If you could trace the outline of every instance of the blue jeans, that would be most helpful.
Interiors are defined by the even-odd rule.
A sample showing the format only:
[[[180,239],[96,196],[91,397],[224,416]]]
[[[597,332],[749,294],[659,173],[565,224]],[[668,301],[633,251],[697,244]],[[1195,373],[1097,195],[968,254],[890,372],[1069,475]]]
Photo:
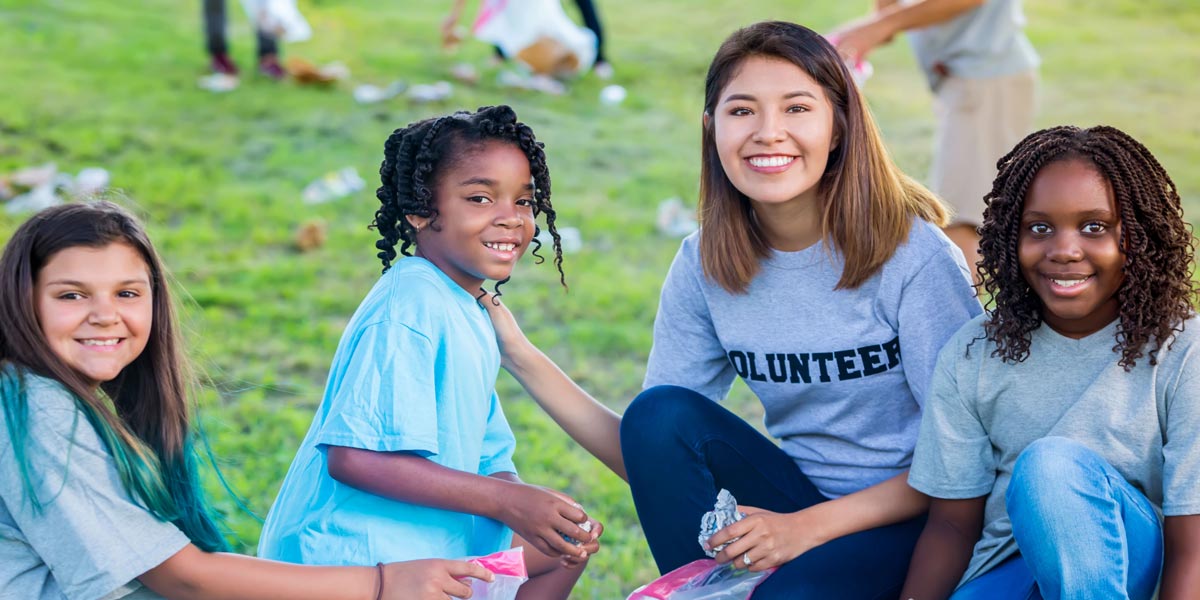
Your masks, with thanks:
[[[1033,442],[1017,458],[1005,500],[1020,554],[963,586],[952,596],[953,600],[986,600],[1004,598],[1027,598],[1033,600],[1086,599],[1151,599],[1159,579],[1163,558],[1162,526],[1151,502],[1104,459],[1080,443],[1061,437],[1046,437]]]
[[[780,448],[736,415],[692,390],[673,386],[659,386],[643,391],[624,412],[621,428],[621,444],[632,493],[642,527],[659,570],[664,573],[705,556],[697,540],[702,514],[712,509],[719,488],[729,489],[740,503],[782,513],[794,512],[828,500]],[[813,597],[848,599],[896,598],[899,594],[915,543],[926,521],[923,516],[905,522],[845,536],[808,551],[775,571],[753,594],[755,600]]]

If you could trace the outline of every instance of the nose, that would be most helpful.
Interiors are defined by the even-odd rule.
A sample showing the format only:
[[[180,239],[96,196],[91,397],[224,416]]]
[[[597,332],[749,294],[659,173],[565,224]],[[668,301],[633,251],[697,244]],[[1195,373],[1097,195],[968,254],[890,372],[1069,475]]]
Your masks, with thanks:
[[[1079,236],[1073,232],[1064,232],[1056,235],[1050,240],[1047,252],[1047,258],[1054,262],[1067,263],[1080,261],[1083,257],[1083,253],[1080,241]]]
[[[88,323],[93,326],[104,327],[114,325],[120,321],[120,317],[113,302],[104,298],[96,298],[92,301],[88,317]]]
[[[514,201],[498,202],[494,218],[495,225],[508,228],[519,228],[523,225],[524,217],[521,212],[521,207]]]
[[[781,141],[786,137],[782,117],[770,111],[766,111],[759,116],[757,127],[754,133],[753,140],[759,143],[768,144]]]

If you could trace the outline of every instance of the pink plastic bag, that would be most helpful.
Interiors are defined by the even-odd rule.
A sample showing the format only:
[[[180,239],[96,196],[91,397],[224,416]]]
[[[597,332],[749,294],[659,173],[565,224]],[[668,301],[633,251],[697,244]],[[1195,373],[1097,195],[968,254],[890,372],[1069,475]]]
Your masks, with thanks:
[[[633,592],[626,600],[746,600],[760,583],[776,569],[754,572],[736,568],[731,564],[721,565],[712,559],[700,559],[687,564],[672,571]]]
[[[469,560],[468,562],[478,564],[495,574],[494,581],[490,583],[475,579],[471,579],[472,600],[515,600],[519,588],[528,578],[522,547],[518,547]]]

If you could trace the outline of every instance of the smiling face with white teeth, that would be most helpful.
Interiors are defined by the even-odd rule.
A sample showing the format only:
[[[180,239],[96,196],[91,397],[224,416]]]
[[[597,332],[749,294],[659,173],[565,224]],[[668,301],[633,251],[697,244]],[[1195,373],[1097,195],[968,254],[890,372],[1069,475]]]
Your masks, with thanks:
[[[499,281],[507,278],[529,244],[534,232],[534,191],[529,161],[521,149],[508,142],[488,141],[467,151],[458,151],[456,158],[441,167],[434,188],[435,204],[438,214],[434,219],[408,215],[409,222],[418,229],[416,254],[430,261],[468,292],[476,294],[485,280]]]
[[[1023,276],[1041,301],[1043,321],[1060,334],[1079,339],[1102,329],[1118,317],[1120,310],[1117,294],[1124,280],[1124,255],[1121,249],[1120,219],[1111,187],[1095,166],[1078,159],[1065,159],[1044,165],[1032,181],[1025,199],[1018,242],[1018,255]]]
[[[735,188],[754,202],[756,210],[769,212],[789,203],[809,203],[809,209],[816,208],[817,191],[834,144],[834,109],[821,85],[800,67],[782,58],[755,56],[745,59],[739,66],[737,72],[721,92],[712,116],[715,144],[723,170]]]
[[[35,284],[36,312],[41,330],[51,351],[66,364],[95,385],[113,379],[144,351],[150,334],[153,314],[153,298],[148,265],[136,249],[126,243],[112,243],[99,248],[72,246],[55,253],[37,273]]]

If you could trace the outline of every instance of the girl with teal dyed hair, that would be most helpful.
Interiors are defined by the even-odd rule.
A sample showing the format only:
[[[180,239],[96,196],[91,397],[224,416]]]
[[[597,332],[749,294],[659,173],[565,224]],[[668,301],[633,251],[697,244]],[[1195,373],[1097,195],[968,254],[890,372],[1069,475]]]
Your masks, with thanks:
[[[468,596],[467,578],[492,579],[484,567],[460,561],[430,560],[360,567],[321,567],[293,565],[231,554],[204,501],[198,480],[190,426],[187,376],[163,266],[141,225],[127,211],[109,202],[50,207],[23,224],[5,246],[0,269],[0,596],[38,599],[65,598],[149,599],[154,598],[424,599]]]

